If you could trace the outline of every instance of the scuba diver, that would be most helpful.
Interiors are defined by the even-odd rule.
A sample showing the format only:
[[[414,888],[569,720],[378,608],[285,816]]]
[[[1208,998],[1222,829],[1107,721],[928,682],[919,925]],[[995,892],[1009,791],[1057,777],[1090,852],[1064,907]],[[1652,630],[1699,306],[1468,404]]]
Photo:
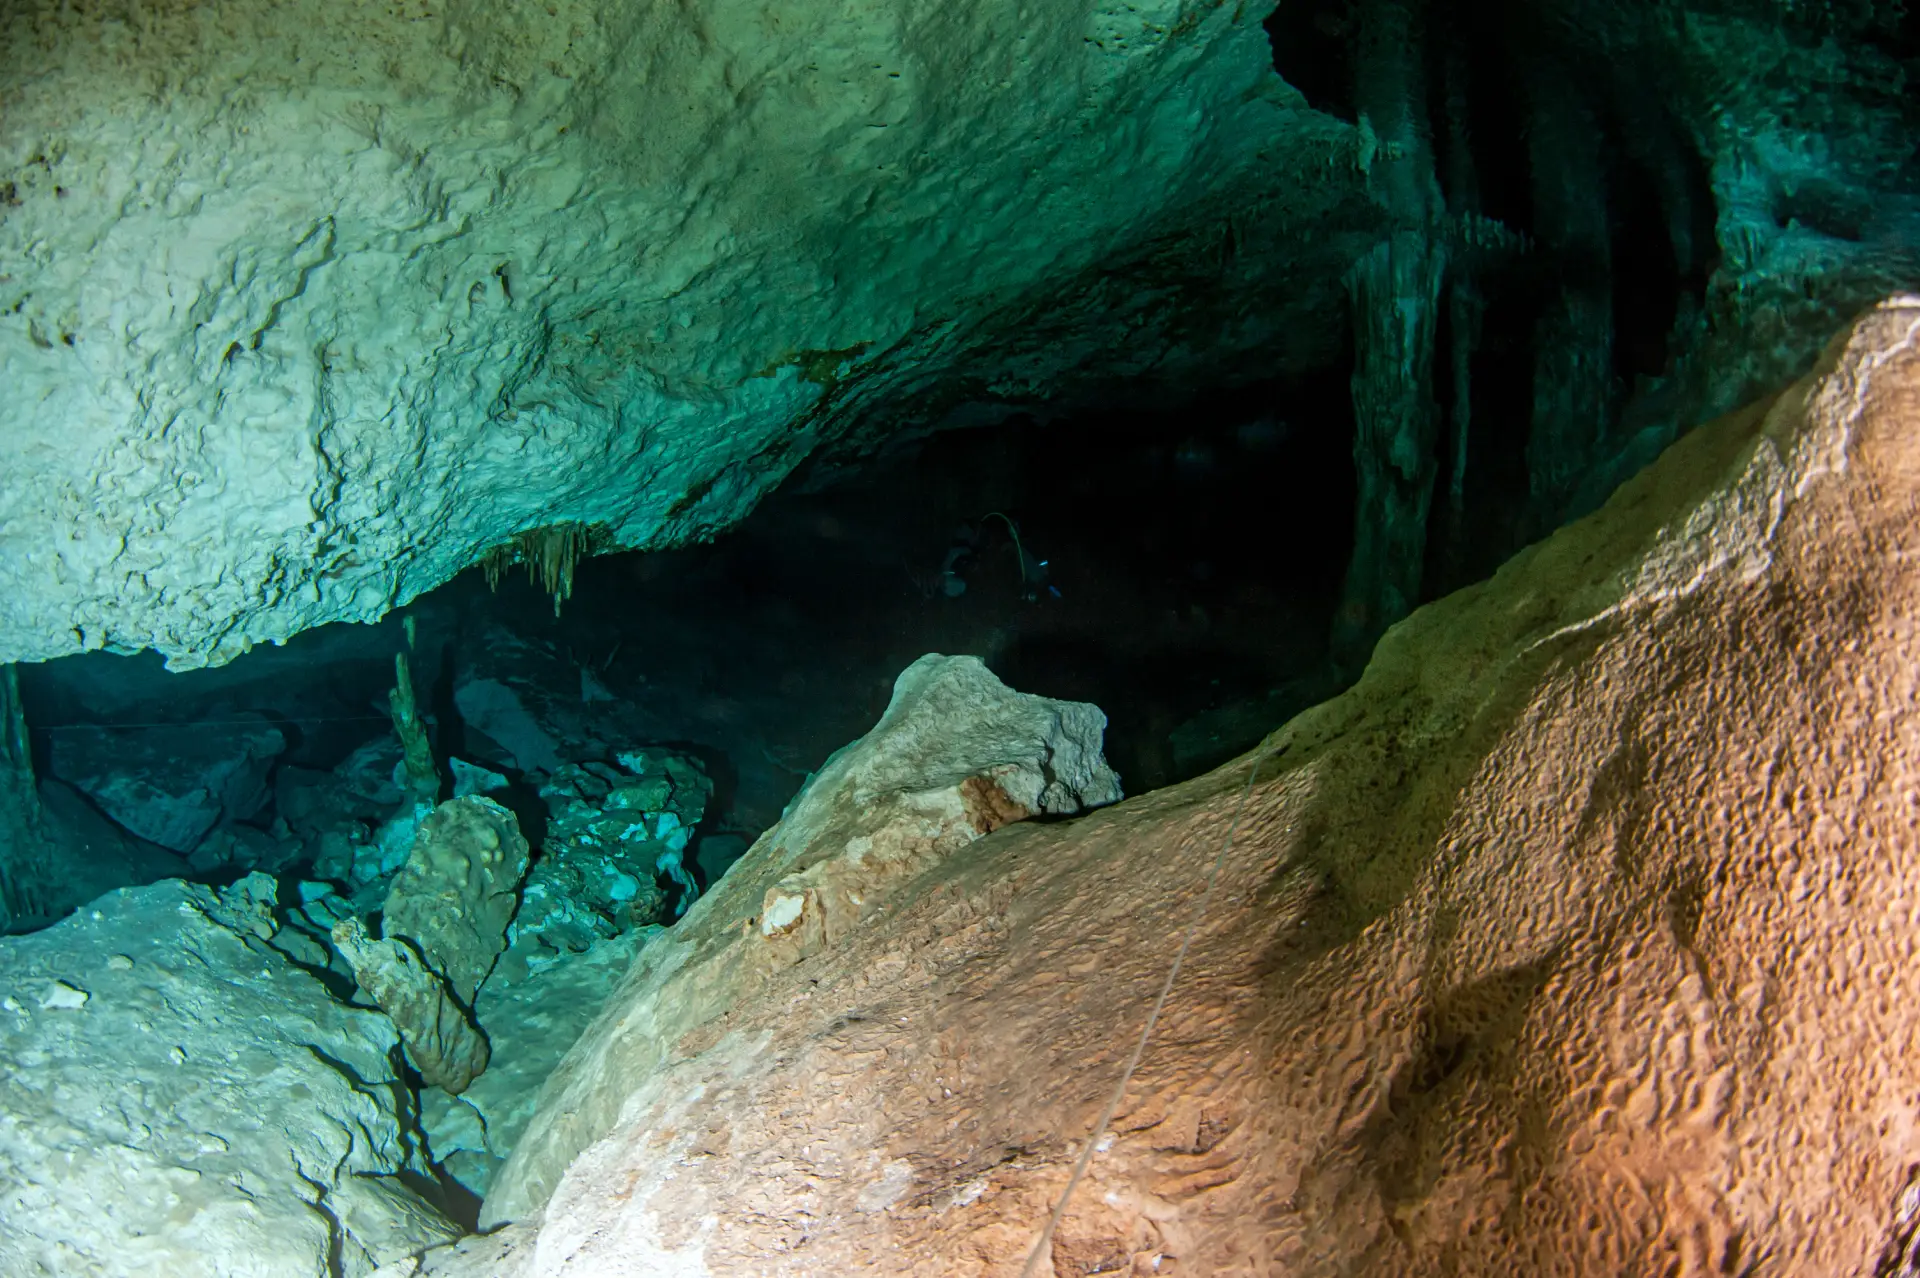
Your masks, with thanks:
[[[1035,603],[1044,594],[1060,599],[1061,591],[1049,581],[1049,561],[1035,558],[1028,553],[1016,522],[1004,513],[996,511],[983,516],[978,522],[959,525],[943,560],[939,579],[941,592],[948,598],[958,598],[967,591],[966,574],[977,564],[986,528],[990,521],[998,519],[1006,526],[1018,568],[1022,600]]]

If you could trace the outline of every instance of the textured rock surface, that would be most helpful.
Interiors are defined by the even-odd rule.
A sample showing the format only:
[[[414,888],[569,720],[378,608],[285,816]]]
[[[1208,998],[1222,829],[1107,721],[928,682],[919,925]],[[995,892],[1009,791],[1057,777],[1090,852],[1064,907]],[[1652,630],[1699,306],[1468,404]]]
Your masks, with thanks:
[[[1424,1274],[1865,1273],[1910,1220],[1920,1135],[1913,865],[1920,826],[1920,577],[1920,298],[1873,313],[1808,384],[1686,438],[1595,515],[1390,631],[1361,684],[1275,734],[1178,990],[1053,1247],[1051,1273]],[[489,1209],[528,1220],[431,1262],[445,1275],[1016,1273],[1126,1057],[1234,817],[1251,760],[1065,826],[1015,825],[943,859],[800,962],[766,963],[761,894],[776,833],[641,960],[608,1011],[563,1065]]]
[[[420,823],[407,863],[394,878],[383,911],[383,933],[411,939],[439,973],[446,977],[456,994],[469,1005],[506,944],[506,932],[517,905],[517,893],[528,866],[529,848],[513,814],[493,800],[471,796],[442,803]]]
[[[475,5],[342,9],[245,1],[221,9],[12,7],[0,23],[0,471],[35,478],[0,489],[0,660],[149,645],[190,667],[334,618],[373,619],[526,531],[573,521],[627,546],[667,544],[731,522],[819,444],[939,384],[923,419],[968,396],[1027,404],[1075,371],[1090,378],[1150,369],[1170,386],[1256,346],[1311,360],[1331,352],[1341,247],[1304,233],[1345,203],[1365,208],[1353,127],[1314,113],[1273,74],[1260,8],[1173,0],[1103,9],[1057,0],[1018,12],[990,0],[916,8],[731,0],[699,8],[567,0],[530,12]],[[1189,291],[1212,318],[1169,319]],[[1195,321],[1222,331],[1221,345],[1191,341]],[[1306,284],[1273,268],[1296,253]]]
[[[274,762],[287,746],[283,734],[264,719],[235,721],[186,731],[177,729],[117,731],[87,727],[67,728],[52,734],[50,773],[90,796],[108,816],[139,837],[180,854],[190,853],[222,819],[242,820],[254,816],[269,798],[266,781]]]
[[[645,929],[597,941],[584,951],[511,980],[505,971],[494,974],[476,1000],[475,1015],[486,1028],[491,1048],[489,1068],[457,1097],[430,1090],[421,1097],[421,1116],[433,1159],[476,1195],[484,1195],[496,1170],[515,1147],[533,1115],[542,1083],[618,987],[639,949],[659,929]]]
[[[392,1026],[378,1014],[346,1007],[270,945],[270,880],[259,879],[218,898],[207,889],[174,881],[114,892],[44,932],[0,941],[0,1270],[10,1275],[286,1276],[355,1275],[458,1232],[393,1177],[418,1161],[402,1128]]]
[[[331,942],[351,967],[358,987],[388,1016],[407,1046],[407,1054],[427,1084],[457,1095],[488,1067],[490,1043],[474,1022],[465,1001],[456,999],[445,977],[430,964],[412,942],[403,937],[373,937],[356,917],[337,922],[331,930]]]
[[[902,884],[993,830],[1038,814],[1064,815],[1117,800],[1121,786],[1100,752],[1106,717],[1094,706],[1017,693],[1005,687],[975,658],[928,655],[898,676],[891,702],[873,731],[830,757],[785,814],[676,927],[646,946],[611,1009],[577,1045],[543,1090],[538,1114],[487,1198],[487,1219],[512,1219],[538,1205],[573,1155],[611,1128],[630,1089],[604,1085],[606,1078],[641,1078],[688,1033],[701,1034],[740,990],[753,988],[885,915]]]
[[[489,1043],[472,1016],[474,998],[505,946],[530,851],[513,814],[490,799],[468,796],[447,801],[425,815],[412,834],[411,851],[384,898],[381,938],[373,938],[358,919],[341,920],[332,928],[332,942],[351,966],[357,983],[393,1020],[424,1080],[456,1095],[489,1065]]]
[[[682,913],[697,894],[697,884],[676,885],[672,870],[684,878],[683,856],[713,792],[713,783],[696,759],[655,748],[620,752],[618,764],[563,764],[539,791],[549,813],[541,854],[523,888],[510,948],[500,964],[523,974],[631,928],[669,921],[678,895]]]

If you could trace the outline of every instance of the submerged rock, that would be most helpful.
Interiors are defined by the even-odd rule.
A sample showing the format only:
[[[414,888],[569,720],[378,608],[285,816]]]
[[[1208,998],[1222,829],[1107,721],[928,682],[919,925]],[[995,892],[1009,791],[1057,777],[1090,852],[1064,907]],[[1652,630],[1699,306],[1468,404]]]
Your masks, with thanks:
[[[284,735],[268,721],[262,719],[215,725],[185,725],[162,731],[147,729],[120,731],[105,727],[71,727],[52,734],[51,775],[87,794],[108,817],[139,837],[176,853],[189,854],[219,822],[243,820],[256,815],[271,797],[266,782],[275,759],[287,748]]]
[[[1013,692],[974,658],[930,655],[914,663],[896,682],[893,699],[874,730],[828,759],[786,814],[675,927],[648,944],[607,1010],[548,1079],[535,1118],[486,1197],[486,1219],[505,1221],[535,1208],[579,1149],[609,1131],[622,1104],[634,1094],[624,1080],[645,1080],[662,1059],[714,1032],[709,1022],[726,1011],[735,996],[886,918],[905,885],[997,828],[1037,815],[1065,815],[1118,800],[1121,785],[1100,751],[1106,719],[1096,707]]]
[[[490,799],[469,796],[448,801],[420,820],[406,865],[394,878],[382,911],[382,938],[372,938],[358,918],[343,919],[332,928],[332,941],[351,966],[357,983],[393,1019],[425,1081],[457,1095],[488,1066],[490,1045],[472,1017],[473,1000],[504,947],[529,849],[512,814]]]
[[[408,1056],[427,1084],[457,1095],[488,1067],[491,1044],[471,1018],[466,1001],[456,999],[444,975],[434,968],[408,938],[395,936],[373,938],[359,919],[351,917],[334,925],[331,941],[351,966],[357,984],[391,1020],[406,1043]]]
[[[419,826],[408,861],[393,881],[383,911],[383,933],[411,939],[463,1000],[470,1003],[506,943],[506,933],[516,907],[518,890],[528,867],[529,847],[512,812],[484,797],[464,797],[441,804]]]
[[[247,1],[217,22],[144,7],[134,43],[122,18],[79,9],[22,12],[0,47],[0,78],[15,87],[0,125],[0,256],[14,264],[0,287],[0,470],[37,477],[0,490],[0,661],[148,645],[196,666],[331,620],[375,618],[495,551],[566,529],[637,548],[688,542],[738,519],[822,443],[901,416],[899,401],[944,372],[1025,396],[1066,380],[1154,366],[1185,385],[1201,370],[1325,346],[1339,294],[1257,266],[1301,255],[1335,279],[1341,248],[1307,232],[1365,196],[1348,125],[1314,113],[1277,78],[1255,9],[1088,12],[1078,0],[1050,0],[1027,15],[968,0],[920,24],[889,9],[729,0],[702,10],[571,0],[551,14],[479,7],[336,15]],[[1217,351],[1167,314],[1184,285],[1210,310]]]
[[[12,1275],[162,1275],[181,1278],[356,1276],[459,1232],[398,1179],[419,1165],[394,1064],[395,1034],[384,1016],[343,1005],[271,945],[271,881],[261,877],[224,894],[174,881],[115,891],[50,929],[0,942],[0,1272]]]
[[[587,949],[514,978],[504,968],[488,981],[474,1003],[475,1016],[486,1028],[492,1054],[488,1069],[456,1096],[438,1090],[422,1095],[421,1117],[434,1161],[476,1196],[484,1196],[499,1166],[512,1151],[533,1115],[542,1083],[619,986],[635,955],[659,929],[640,929],[595,942]]]
[[[550,815],[541,853],[527,879],[509,961],[521,967],[536,967],[632,928],[667,921],[690,906],[699,890],[683,860],[713,791],[713,783],[697,760],[662,748],[622,751],[616,765],[596,763],[562,765],[540,790]]]
[[[429,1259],[431,1275],[1013,1274],[1035,1242],[1122,1071],[1188,927],[1193,949],[1039,1272],[1305,1275],[1715,1272],[1892,1273],[1911,1249],[1920,1057],[1913,1049],[1915,795],[1920,793],[1920,576],[1920,298],[1870,314],[1807,384],[1686,438],[1597,513],[1389,631],[1362,680],[1219,772],[1070,824],[1017,824],[952,855],[920,858],[917,877],[768,963],[781,877],[861,864],[868,848],[834,817],[771,832],[636,968],[546,1086],[539,1112],[487,1199],[486,1217],[521,1223]]]

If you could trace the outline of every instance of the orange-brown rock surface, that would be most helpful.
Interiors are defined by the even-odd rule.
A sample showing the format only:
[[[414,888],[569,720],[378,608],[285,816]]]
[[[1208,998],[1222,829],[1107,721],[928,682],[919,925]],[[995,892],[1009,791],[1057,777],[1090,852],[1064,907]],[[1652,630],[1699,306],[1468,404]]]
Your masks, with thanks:
[[[913,865],[802,953],[764,932],[766,841],[675,929],[675,947],[641,963],[557,1076],[488,1209],[518,1222],[428,1263],[429,1272],[504,1275],[1016,1275],[1139,1031],[1257,761],[1240,836],[1158,1032],[1050,1252],[1050,1272],[1214,1275],[1871,1274],[1914,1222],[1920,1125],[1920,298],[1869,315],[1811,379],[1773,403],[1693,433],[1595,515],[1392,630],[1357,688],[1288,724],[1256,754],[1207,777],[1063,824],[1017,823]]]

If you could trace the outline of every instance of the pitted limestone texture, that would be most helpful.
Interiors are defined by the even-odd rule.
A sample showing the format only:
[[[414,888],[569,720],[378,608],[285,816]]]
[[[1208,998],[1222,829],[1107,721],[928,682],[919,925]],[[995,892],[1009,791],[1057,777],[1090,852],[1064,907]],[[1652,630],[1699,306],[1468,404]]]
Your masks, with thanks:
[[[737,992],[850,945],[900,902],[900,889],[1004,826],[1042,815],[1065,816],[1112,804],[1121,797],[1120,780],[1103,758],[1104,714],[1095,706],[1009,690],[978,658],[934,654],[919,659],[898,677],[890,704],[874,728],[825,762],[785,814],[675,925],[649,940],[619,991],[620,1018],[601,1015],[544,1085],[539,1109],[488,1189],[485,1220],[506,1221],[537,1207],[574,1154],[609,1129],[628,1093],[622,1081],[706,1035]]]
[[[382,934],[409,939],[468,1006],[506,944],[506,933],[517,906],[517,893],[528,866],[529,848],[512,813],[489,798],[470,796],[444,802],[419,824],[407,863],[394,878],[383,909]]]
[[[176,881],[110,892],[57,925],[0,943],[0,1273],[29,1275],[305,1278],[324,1273],[359,1276],[460,1232],[396,1179],[403,1172],[426,1172],[408,1136],[392,1054],[397,1039],[386,1017],[342,1004],[259,935],[271,928],[272,882],[263,878],[222,893]],[[84,993],[44,1001],[49,988]],[[385,1210],[358,1203],[377,1195]]]
[[[330,620],[376,618],[525,534],[572,525],[609,544],[646,548],[694,541],[734,522],[822,444],[902,419],[901,399],[946,372],[1023,403],[1067,382],[1149,367],[1190,382],[1328,343],[1338,299],[1274,279],[1297,260],[1341,251],[1308,231],[1362,194],[1343,123],[1317,115],[1274,75],[1258,7],[1167,4],[1090,13],[1081,0],[1048,0],[1017,18],[997,0],[958,0],[908,22],[891,6],[730,0],[696,8],[561,0],[548,12],[485,5],[349,12],[324,3],[242,0],[211,22],[200,9],[143,6],[138,18],[78,7],[10,11],[0,52],[0,204],[0,472],[34,479],[0,486],[0,660],[155,647],[182,667],[216,662]],[[1217,348],[1170,314],[1183,290],[1216,307]]]
[[[1920,1086],[1912,1023],[1920,970],[1913,925],[1920,802],[1920,574],[1920,297],[1870,312],[1805,383],[1683,439],[1597,512],[1390,630],[1358,685],[1297,717],[1232,766],[1075,822],[1018,824],[939,862],[864,926],[795,967],[738,980],[757,851],[637,959],[633,972],[547,1085],[541,1108],[489,1192],[487,1213],[525,1222],[428,1261],[433,1278],[611,1274],[1010,1275],[1042,1233],[1190,923],[1192,944],[1156,1034],[1042,1261],[1041,1272],[1320,1275],[1908,1274],[1919,1207],[1908,1105]]]
[[[426,1083],[457,1095],[487,1068],[491,1047],[462,1002],[456,1001],[445,978],[432,968],[412,942],[403,937],[372,938],[359,918],[349,918],[333,926],[331,941],[351,966],[358,986],[386,1013],[405,1042],[408,1054]]]

